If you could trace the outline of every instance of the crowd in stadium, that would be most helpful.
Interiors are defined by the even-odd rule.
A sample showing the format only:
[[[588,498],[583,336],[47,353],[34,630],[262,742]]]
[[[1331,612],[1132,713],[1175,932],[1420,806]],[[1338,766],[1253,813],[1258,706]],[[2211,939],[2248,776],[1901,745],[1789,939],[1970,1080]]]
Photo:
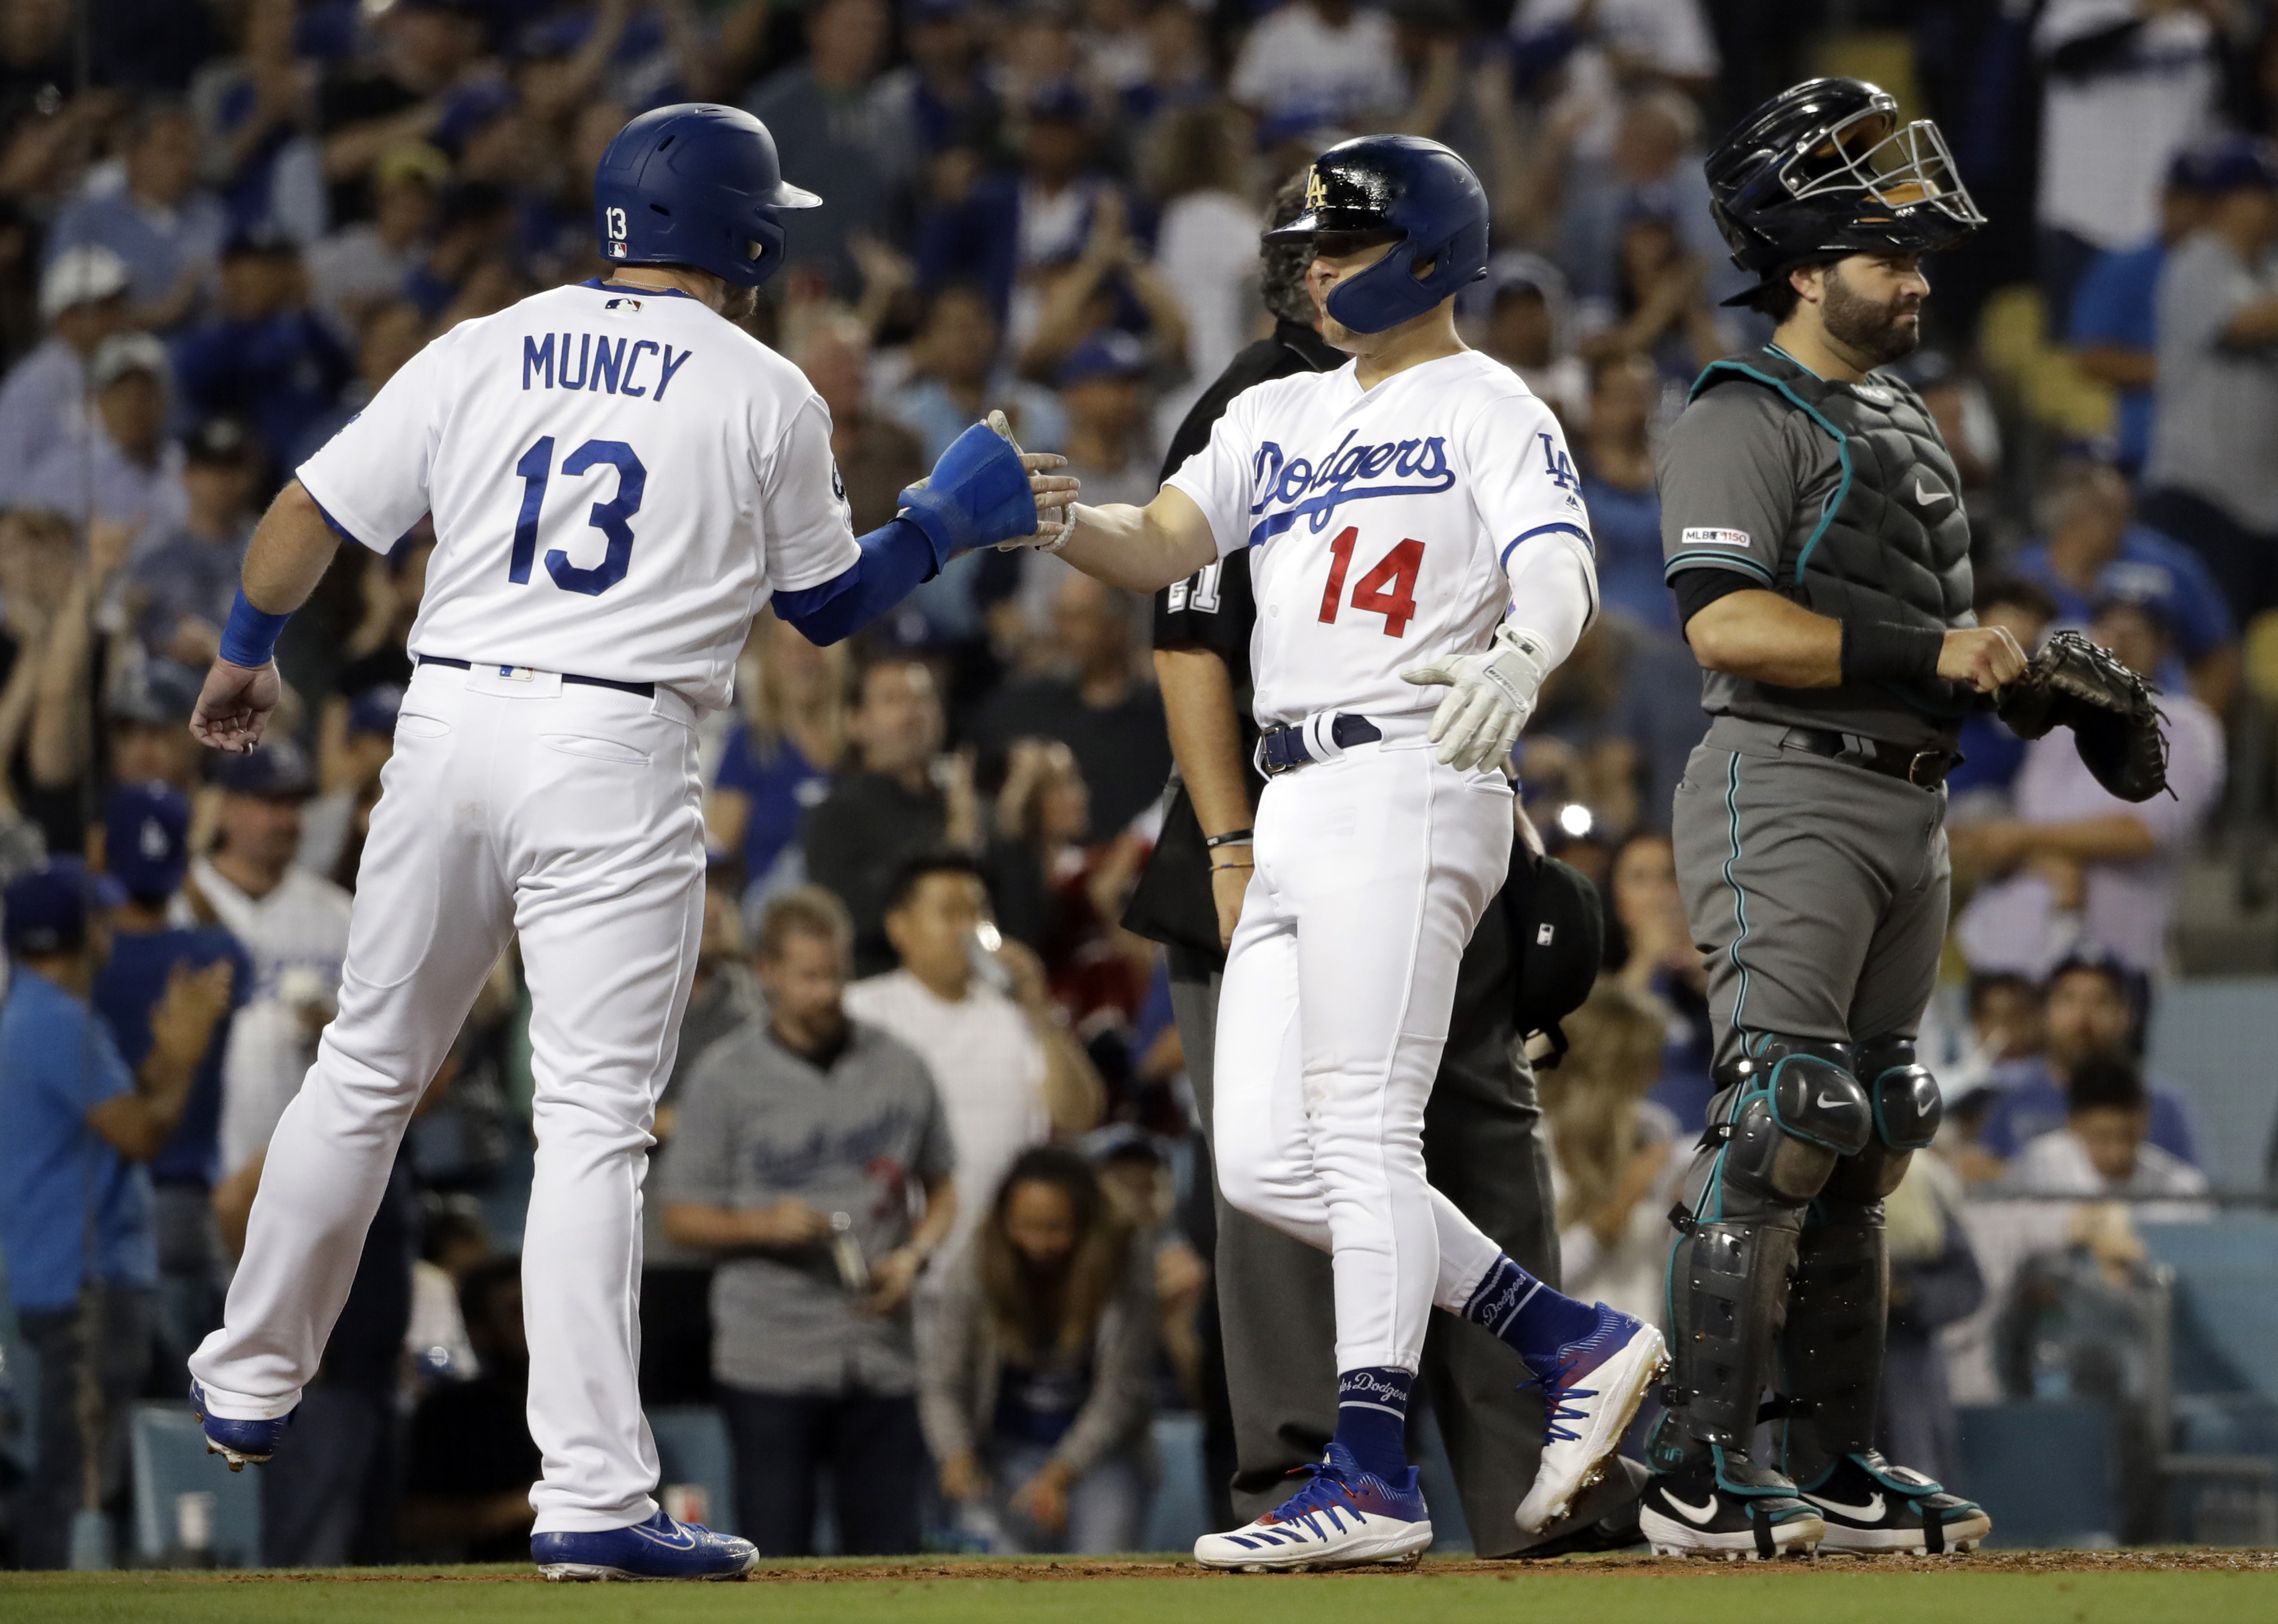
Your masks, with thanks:
[[[1981,617],[2034,643],[2076,625],[2162,690],[2174,797],[2129,807],[2096,786],[2061,734],[2030,744],[1979,717],[1950,785],[1958,907],[1931,1033],[1950,1126],[1892,1201],[1892,1382],[1915,1395],[1897,1458],[1955,1474],[1953,1407],[2045,1387],[2051,1355],[2019,1314],[2143,1268],[2142,1222],[2213,1210],[2191,1111],[2142,1063],[2188,870],[2224,829],[2262,826],[2278,654],[2278,165],[2269,146],[2278,28],[2251,0],[2052,0],[2035,7],[1804,0],[4,0],[0,37],[0,855],[15,960],[0,1028],[0,1245],[13,1313],[12,1559],[61,1566],[84,1473],[104,1507],[126,1504],[129,1402],[180,1397],[184,1356],[215,1324],[272,1128],[306,1069],[337,992],[363,838],[388,760],[432,534],[423,522],[383,555],[347,546],[279,650],[288,705],[255,754],[203,752],[185,726],[266,499],[435,334],[600,269],[589,188],[598,153],[631,116],[678,100],[732,101],[768,124],[789,181],[818,192],[753,321],[825,400],[857,533],[879,526],[952,438],[994,407],[1103,502],[1151,496],[1172,430],[1263,323],[1256,238],[1273,189],[1344,133],[1403,129],[1464,152],[1494,199],[1495,258],[1459,308],[1469,341],[1515,369],[1564,421],[1591,517],[1606,612],[1548,688],[1515,768],[1533,821],[1605,899],[1608,961],[1561,1068],[1542,1073],[1568,1292],[1658,1318],[1673,1193],[1710,1095],[1708,1015],[1667,835],[1671,793],[1706,720],[1663,569],[1655,449],[1704,363],[1765,337],[1708,214],[1701,152],[1762,94],[1835,63],[1939,118],[1991,228],[1930,270],[1930,341],[1898,369],[1930,402],[1966,482]],[[1220,1448],[1212,1205],[1159,948],[1119,923],[1152,843],[1171,756],[1150,657],[1151,609],[1036,552],[962,558],[855,643],[820,649],[764,614],[703,752],[710,854],[703,951],[647,1177],[643,1390],[651,1406],[716,1406],[737,1460],[735,1524],[769,1554],[837,1551],[1135,1549],[1146,1530],[1158,1411],[1196,1410]],[[277,1565],[522,1554],[531,1519],[516,1239],[530,1170],[528,1003],[508,953],[413,1126],[291,1452],[264,1468],[263,1556]],[[915,1099],[906,1143],[858,1132],[883,1097]],[[85,1059],[88,1008],[143,1088]],[[45,874],[73,856],[106,878],[96,900]],[[878,1158],[906,1180],[898,1205],[875,1201]]]

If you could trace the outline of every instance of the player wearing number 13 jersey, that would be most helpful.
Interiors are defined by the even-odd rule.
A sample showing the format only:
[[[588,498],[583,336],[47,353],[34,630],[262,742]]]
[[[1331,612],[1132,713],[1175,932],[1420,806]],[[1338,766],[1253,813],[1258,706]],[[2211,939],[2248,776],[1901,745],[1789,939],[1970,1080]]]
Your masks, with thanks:
[[[784,247],[778,211],[819,200],[783,182],[768,132],[739,111],[689,104],[645,113],[612,141],[594,181],[600,251],[611,273],[460,326],[426,348],[283,491],[250,542],[241,593],[192,725],[219,748],[254,748],[280,693],[271,653],[284,618],[313,590],[339,540],[384,550],[428,511],[438,537],[409,647],[417,659],[362,862],[337,1016],[271,1140],[225,1321],[192,1357],[193,1394],[210,1446],[236,1467],[294,1444],[284,1427],[317,1369],[405,1128],[501,951],[517,941],[531,993],[536,1165],[523,1252],[531,1432],[541,1452],[531,1551],[549,1578],[724,1578],[748,1569],[753,1546],[667,1517],[652,1498],[659,1467],[636,1385],[641,1191],[656,1088],[670,1070],[698,947],[704,862],[693,722],[729,701],[731,665],[763,601],[816,641],[833,641],[877,615],[960,550],[1035,532],[1045,465],[978,425],[953,444],[891,524],[858,540],[830,456],[829,413],[800,374],[734,325]]]
[[[1206,1566],[1282,1569],[1401,1560],[1429,1546],[1431,1526],[1404,1451],[1404,1411],[1433,1306],[1472,1320],[1512,1345],[1532,1367],[1548,1403],[1541,1467],[1517,1518],[1528,1534],[1556,1520],[1599,1473],[1664,1358],[1657,1332],[1628,1316],[1569,1300],[1522,1270],[1426,1179],[1420,1129],[1453,1009],[1458,961],[1479,917],[1505,880],[1514,830],[1511,789],[1502,770],[1544,677],[1570,652],[1597,608],[1587,518],[1556,421],[1511,372],[1464,348],[1452,322],[1453,295],[1485,268],[1485,195],[1462,159],[1435,142],[1388,135],[1346,142],[1315,162],[1305,214],[1279,233],[1311,242],[1309,283],[1326,342],[1356,358],[1339,371],[1279,379],[1237,395],[1199,450],[1145,508],[1074,506],[1061,555],[1078,568],[1128,587],[1153,589],[1246,548],[1257,607],[1250,660],[1265,785],[1250,830],[1205,829],[1215,866],[1251,868],[1220,985],[1212,1114],[1220,1189],[1230,1205],[1331,1252],[1341,1394],[1336,1434],[1310,1483],[1265,1519],[1196,1545]]]

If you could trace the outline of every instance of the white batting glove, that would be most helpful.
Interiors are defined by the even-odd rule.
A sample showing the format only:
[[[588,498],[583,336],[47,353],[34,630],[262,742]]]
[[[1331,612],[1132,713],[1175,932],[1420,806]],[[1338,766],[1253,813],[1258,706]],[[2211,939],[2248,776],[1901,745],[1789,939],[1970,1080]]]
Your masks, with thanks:
[[[1066,504],[1055,509],[1058,517],[1047,517],[1047,505],[1041,498],[1052,491],[1064,489],[1073,492],[1077,483],[1070,478],[1053,479],[1036,467],[1032,467],[1031,488],[1039,498],[1037,528],[1031,534],[997,543],[996,550],[1007,552],[1035,548],[1056,554],[1063,549],[1072,530],[1071,513],[1074,497],[1070,494]],[[1026,459],[1011,431],[1006,417],[1000,409],[992,409],[983,421]],[[1037,463],[1055,466],[1065,465],[1065,457],[1036,458]]]
[[[1506,623],[1497,629],[1491,649],[1401,673],[1404,681],[1420,686],[1446,685],[1452,690],[1441,701],[1427,732],[1440,762],[1471,770],[1506,760],[1534,708],[1539,688],[1553,667],[1539,636]]]

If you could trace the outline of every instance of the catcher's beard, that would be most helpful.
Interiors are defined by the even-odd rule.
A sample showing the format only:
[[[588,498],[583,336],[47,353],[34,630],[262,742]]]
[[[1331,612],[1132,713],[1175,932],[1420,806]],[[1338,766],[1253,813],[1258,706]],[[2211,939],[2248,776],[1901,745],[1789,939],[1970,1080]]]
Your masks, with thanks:
[[[1871,301],[1847,285],[1839,264],[1828,268],[1821,318],[1828,336],[1860,355],[1870,369],[1893,362],[1912,353],[1920,345],[1920,295],[1905,293],[1884,302]]]

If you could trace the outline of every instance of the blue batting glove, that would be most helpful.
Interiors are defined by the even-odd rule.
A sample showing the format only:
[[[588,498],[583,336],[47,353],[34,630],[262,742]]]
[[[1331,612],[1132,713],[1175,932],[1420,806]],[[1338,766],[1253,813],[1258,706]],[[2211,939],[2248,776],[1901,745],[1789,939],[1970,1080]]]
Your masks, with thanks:
[[[1038,514],[1027,471],[1013,444],[983,424],[969,427],[946,449],[926,480],[904,489],[898,498],[903,515],[924,532],[934,551],[936,570],[958,554],[1035,532]]]

